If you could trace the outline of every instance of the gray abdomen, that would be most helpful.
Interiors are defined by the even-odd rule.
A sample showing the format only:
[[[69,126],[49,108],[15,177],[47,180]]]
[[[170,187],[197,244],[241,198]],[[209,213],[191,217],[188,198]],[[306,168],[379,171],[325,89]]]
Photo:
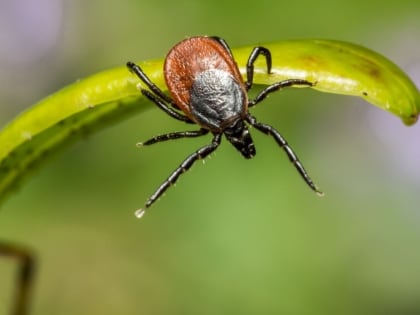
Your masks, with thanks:
[[[191,112],[201,126],[212,131],[222,131],[228,125],[239,118],[244,116],[246,109],[246,96],[240,85],[232,76],[229,72],[217,69],[212,69],[202,72],[195,76],[191,90],[190,97],[190,104]]]

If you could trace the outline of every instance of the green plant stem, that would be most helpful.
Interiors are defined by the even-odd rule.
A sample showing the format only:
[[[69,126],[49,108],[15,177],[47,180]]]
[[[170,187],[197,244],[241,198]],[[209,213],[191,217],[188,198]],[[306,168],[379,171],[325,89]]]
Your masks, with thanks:
[[[22,182],[23,178],[60,148],[101,129],[150,108],[152,104],[143,97],[139,90],[141,84],[138,78],[127,70],[125,65],[117,68],[98,73],[75,83],[47,97],[18,116],[0,132],[0,202],[4,200],[6,195]],[[289,78],[305,79],[315,83],[314,89],[325,92],[359,96],[371,103],[400,117],[408,125],[416,123],[420,110],[420,93],[410,79],[395,65],[384,57],[368,49],[345,42],[322,40],[294,40],[263,45],[272,52],[273,62],[272,73],[267,75],[263,57],[255,63],[254,84],[266,85]],[[163,60],[139,62],[145,72],[162,90],[166,90],[162,74]],[[244,79],[246,71],[245,66],[253,46],[249,46],[232,50]]]

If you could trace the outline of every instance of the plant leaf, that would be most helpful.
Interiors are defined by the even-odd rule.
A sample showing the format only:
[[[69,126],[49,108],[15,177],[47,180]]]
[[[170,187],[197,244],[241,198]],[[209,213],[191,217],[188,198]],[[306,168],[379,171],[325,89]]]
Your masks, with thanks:
[[[139,79],[123,66],[99,73],[77,82],[49,96],[19,115],[0,132],[0,203],[11,189],[17,186],[28,173],[61,147],[128,117],[152,107],[152,103],[143,97],[138,88],[141,84]],[[420,93],[413,83],[398,67],[381,55],[360,46],[344,42],[325,40],[294,40],[263,45],[272,52],[273,61],[272,74],[267,74],[263,58],[259,58],[255,64],[254,83],[266,85],[289,78],[300,78],[315,82],[315,89],[325,92],[361,96],[369,102],[400,117],[408,125],[416,123],[420,110]],[[162,90],[166,90],[162,74],[163,60],[152,60],[138,63],[145,72]],[[253,45],[232,50],[243,76],[246,72],[245,66]]]
[[[255,82],[259,83],[268,84],[289,78],[298,78],[317,83],[313,88],[324,92],[360,96],[370,103],[399,116],[405,124],[412,125],[417,121],[420,110],[420,92],[414,84],[400,68],[383,56],[364,47],[342,41],[322,40],[293,40],[263,45],[272,51],[273,59],[273,76],[267,76],[262,57],[258,62],[258,72],[256,69]],[[241,72],[244,73],[249,47],[234,51],[236,59],[241,68]]]

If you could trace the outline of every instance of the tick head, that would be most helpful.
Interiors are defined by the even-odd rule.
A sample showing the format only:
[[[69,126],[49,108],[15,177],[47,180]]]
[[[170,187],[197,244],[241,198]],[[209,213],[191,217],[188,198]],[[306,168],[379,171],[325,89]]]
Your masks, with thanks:
[[[248,159],[254,157],[256,153],[255,147],[247,126],[243,120],[238,119],[224,129],[224,133],[226,137],[231,143],[244,157]]]

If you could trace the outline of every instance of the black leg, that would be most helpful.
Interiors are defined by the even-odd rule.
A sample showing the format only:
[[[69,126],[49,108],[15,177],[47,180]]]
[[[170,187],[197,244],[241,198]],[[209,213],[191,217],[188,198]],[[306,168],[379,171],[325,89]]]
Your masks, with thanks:
[[[157,96],[151,93],[150,91],[146,90],[141,90],[141,93],[146,97],[153,102],[161,109],[166,113],[172,117],[181,121],[188,123],[195,123],[187,117],[188,116],[183,115],[169,107],[168,106],[164,101]]]
[[[156,95],[163,100],[176,106],[173,102],[171,98],[165,94],[162,90],[153,83],[138,65],[132,62],[127,62],[127,66],[129,70],[136,74],[149,88]]]
[[[287,79],[289,80],[285,80],[278,82],[277,82],[267,87],[258,94],[254,99],[249,101],[248,103],[248,107],[251,107],[257,104],[263,100],[271,93],[279,90],[283,88],[295,86],[305,86],[310,87],[314,85],[314,84],[306,80],[300,79]]]
[[[136,211],[136,216],[140,217],[144,215],[146,209],[152,205],[171,185],[175,184],[180,175],[190,169],[194,162],[200,159],[203,159],[216,150],[219,145],[221,141],[222,134],[215,134],[211,143],[201,148],[186,158],[181,165],[176,168],[172,173],[158,188],[151,196],[147,201],[144,207]]]
[[[267,48],[258,46],[260,47],[255,47],[251,53],[248,59],[247,66],[246,65],[247,76],[246,89],[249,90],[252,86],[253,82],[254,68],[254,63],[258,56],[260,55],[264,55],[266,59],[267,67],[267,73],[269,74],[271,71],[272,63],[271,54],[270,52]]]
[[[172,107],[178,109],[177,105],[173,101],[169,96],[168,96],[158,87],[151,81],[139,66],[132,62],[127,62],[127,66],[129,70],[133,72],[147,85],[152,92],[144,89],[141,89],[142,94],[148,98],[169,115],[174,118],[188,123],[195,123],[188,118],[188,117],[173,109],[169,107],[167,103],[171,104]]]
[[[18,283],[15,295],[14,309],[12,311],[11,315],[24,315],[28,314],[29,302],[30,297],[32,289],[34,272],[35,270],[35,261],[32,254],[28,250],[14,246],[4,243],[0,243],[0,256],[8,256],[16,259],[20,262],[20,267],[17,282]]]
[[[255,118],[248,114],[247,121],[253,126],[260,131],[268,135],[272,136],[280,147],[283,148],[290,160],[293,164],[302,177],[311,189],[317,193],[318,195],[323,196],[323,192],[320,191],[307,173],[299,159],[292,149],[281,135],[276,129],[269,125],[257,122]]]
[[[206,135],[209,131],[206,129],[199,129],[201,130],[191,131],[185,131],[168,133],[168,134],[159,135],[148,140],[137,144],[139,146],[151,145],[156,143],[159,142],[176,139],[185,138],[200,137],[198,136]]]
[[[230,55],[232,58],[233,56],[233,55],[229,46],[225,40],[217,36],[208,36],[211,38],[219,42],[225,49]]]

